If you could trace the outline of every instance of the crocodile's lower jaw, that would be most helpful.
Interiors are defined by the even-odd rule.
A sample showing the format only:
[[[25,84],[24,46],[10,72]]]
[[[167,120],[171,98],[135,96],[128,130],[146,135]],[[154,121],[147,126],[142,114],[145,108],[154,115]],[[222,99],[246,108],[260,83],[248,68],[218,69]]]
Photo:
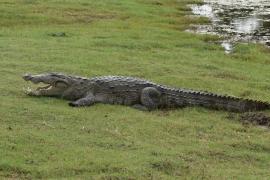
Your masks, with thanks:
[[[53,86],[50,84],[46,84],[41,82],[37,83],[29,82],[30,83],[28,87],[27,88],[27,89],[31,89],[36,91],[41,90],[45,90],[50,88]]]
[[[48,91],[52,90],[53,86],[49,84],[48,86],[48,84],[40,83],[33,83],[35,84],[39,84],[37,85],[42,84],[46,85],[45,86],[31,87],[29,86],[23,89],[26,94],[31,95],[39,95],[40,93],[40,91]]]
[[[38,90],[33,90],[29,87],[25,88],[23,88],[23,90],[25,94],[35,96],[39,94]]]

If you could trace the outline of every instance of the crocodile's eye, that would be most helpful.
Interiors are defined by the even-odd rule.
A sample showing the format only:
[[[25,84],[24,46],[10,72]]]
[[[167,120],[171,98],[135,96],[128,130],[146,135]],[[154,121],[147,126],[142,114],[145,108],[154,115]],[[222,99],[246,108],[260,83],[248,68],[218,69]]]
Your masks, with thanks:
[[[68,84],[66,82],[62,81],[56,81],[54,84],[54,86],[60,88],[64,88],[68,87]]]

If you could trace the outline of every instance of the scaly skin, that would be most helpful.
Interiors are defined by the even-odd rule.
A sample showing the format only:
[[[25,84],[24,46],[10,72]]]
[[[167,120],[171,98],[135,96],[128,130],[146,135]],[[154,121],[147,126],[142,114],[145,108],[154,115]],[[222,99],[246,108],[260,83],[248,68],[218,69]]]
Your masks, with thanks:
[[[152,82],[137,78],[118,76],[105,76],[90,78],[86,78],[74,76],[69,76],[59,73],[46,73],[48,74],[33,75],[27,74],[23,76],[23,80],[30,81],[36,84],[43,83],[48,85],[45,87],[40,87],[35,90],[27,89],[26,94],[33,96],[50,96],[63,98],[71,101],[68,105],[76,107],[92,105],[96,103],[115,104],[127,105],[142,110],[152,110],[162,108],[178,108],[188,106],[201,106],[214,109],[218,109],[239,112],[252,111],[268,109],[270,107],[268,103],[230,96],[223,96],[211,93],[200,91],[196,91],[180,88],[176,89],[161,85],[156,84]]]

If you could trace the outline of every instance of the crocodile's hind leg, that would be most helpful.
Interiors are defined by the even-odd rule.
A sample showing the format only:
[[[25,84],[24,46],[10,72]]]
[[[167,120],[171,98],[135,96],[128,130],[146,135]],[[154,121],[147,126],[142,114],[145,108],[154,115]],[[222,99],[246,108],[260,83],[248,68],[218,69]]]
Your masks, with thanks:
[[[89,95],[85,97],[77,100],[75,101],[70,102],[69,105],[73,107],[79,107],[86,106],[90,106],[96,103],[97,102],[94,96],[93,95]]]
[[[141,110],[147,110],[151,111],[152,110],[157,109],[160,103],[160,100],[161,94],[156,88],[152,87],[147,87],[142,90],[140,100],[141,100],[141,104],[137,104],[133,106],[135,108]]]

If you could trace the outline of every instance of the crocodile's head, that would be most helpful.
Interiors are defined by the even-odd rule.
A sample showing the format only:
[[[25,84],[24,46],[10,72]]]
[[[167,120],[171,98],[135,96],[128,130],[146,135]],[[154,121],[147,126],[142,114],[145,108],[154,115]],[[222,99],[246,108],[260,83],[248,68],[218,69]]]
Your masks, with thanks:
[[[35,89],[31,89],[29,86],[26,90],[26,93],[29,95],[40,96],[63,96],[66,91],[70,89],[71,86],[75,83],[75,79],[73,77],[64,75],[59,73],[47,73],[45,74],[34,75],[28,74],[23,75],[23,79],[26,81],[29,81],[35,84],[42,84],[46,86],[40,86]]]

